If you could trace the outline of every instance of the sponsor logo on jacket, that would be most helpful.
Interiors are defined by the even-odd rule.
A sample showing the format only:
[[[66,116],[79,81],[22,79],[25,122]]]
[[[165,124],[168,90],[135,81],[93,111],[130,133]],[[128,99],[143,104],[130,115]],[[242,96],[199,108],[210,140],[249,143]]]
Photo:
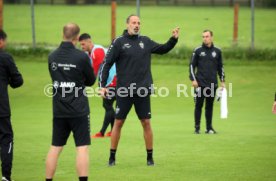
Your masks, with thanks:
[[[126,49],[127,47],[127,49],[131,48],[131,45],[129,43],[125,43],[122,48],[122,49]]]
[[[206,56],[206,53],[204,52],[200,52],[200,55],[198,56]]]
[[[62,82],[54,81],[53,86],[56,90],[58,87],[63,88],[71,88],[75,87],[76,83],[74,82]]]

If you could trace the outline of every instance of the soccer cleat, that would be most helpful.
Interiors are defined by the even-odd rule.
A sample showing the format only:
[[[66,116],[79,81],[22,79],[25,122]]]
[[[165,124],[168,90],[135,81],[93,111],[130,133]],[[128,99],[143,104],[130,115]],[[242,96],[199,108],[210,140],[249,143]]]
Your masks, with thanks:
[[[147,165],[150,166],[154,166],[154,162],[153,159],[148,159],[147,161]]]
[[[2,181],[15,181],[13,180],[9,180],[5,177],[2,177]]]
[[[111,131],[105,134],[106,137],[111,137],[111,133],[113,133]]]
[[[110,167],[115,166],[115,160],[113,159],[109,159],[108,166]]]
[[[207,134],[216,134],[216,131],[212,128],[210,129],[208,129],[204,132]]]
[[[200,134],[200,130],[199,129],[195,129],[194,134]]]
[[[103,138],[105,136],[101,134],[103,133],[99,132],[97,133],[91,137],[94,138]]]

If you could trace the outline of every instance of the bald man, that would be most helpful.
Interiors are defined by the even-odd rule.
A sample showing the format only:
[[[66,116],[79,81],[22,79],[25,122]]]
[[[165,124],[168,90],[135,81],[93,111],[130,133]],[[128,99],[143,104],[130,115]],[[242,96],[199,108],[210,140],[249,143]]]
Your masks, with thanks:
[[[75,48],[78,41],[78,37],[80,30],[79,25],[72,23],[67,23],[63,29],[63,40],[58,48],[48,56],[48,67],[52,79],[53,89],[53,127],[52,144],[48,153],[46,161],[46,181],[50,181],[53,180],[57,164],[58,158],[71,132],[73,132],[74,141],[75,141],[77,155],[76,158],[76,167],[79,178],[79,181],[88,181],[89,159],[89,152],[88,147],[91,143],[90,136],[90,118],[89,116],[90,112],[88,100],[85,90],[85,86],[92,86],[94,83],[96,78],[88,56],[83,52]]]

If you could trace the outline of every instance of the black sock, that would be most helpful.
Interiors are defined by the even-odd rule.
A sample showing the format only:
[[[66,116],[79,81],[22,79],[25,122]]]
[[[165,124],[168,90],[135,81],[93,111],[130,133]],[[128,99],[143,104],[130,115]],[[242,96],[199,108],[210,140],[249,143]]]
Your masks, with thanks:
[[[109,159],[115,160],[116,149],[110,149],[110,158]]]
[[[153,153],[153,149],[149,149],[151,150],[147,149],[147,160],[154,159],[152,157]]]
[[[88,177],[87,176],[85,177],[79,177],[79,181],[88,181]]]
[[[54,179],[50,179],[46,178],[46,181],[52,181]]]

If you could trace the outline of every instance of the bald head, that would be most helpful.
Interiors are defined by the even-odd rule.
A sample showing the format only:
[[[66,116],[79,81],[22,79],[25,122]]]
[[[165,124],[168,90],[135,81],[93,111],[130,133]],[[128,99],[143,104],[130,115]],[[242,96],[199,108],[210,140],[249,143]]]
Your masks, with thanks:
[[[80,29],[78,25],[74,23],[70,23],[66,24],[63,28],[63,37],[65,41],[69,41],[78,40],[78,36],[80,31]]]

